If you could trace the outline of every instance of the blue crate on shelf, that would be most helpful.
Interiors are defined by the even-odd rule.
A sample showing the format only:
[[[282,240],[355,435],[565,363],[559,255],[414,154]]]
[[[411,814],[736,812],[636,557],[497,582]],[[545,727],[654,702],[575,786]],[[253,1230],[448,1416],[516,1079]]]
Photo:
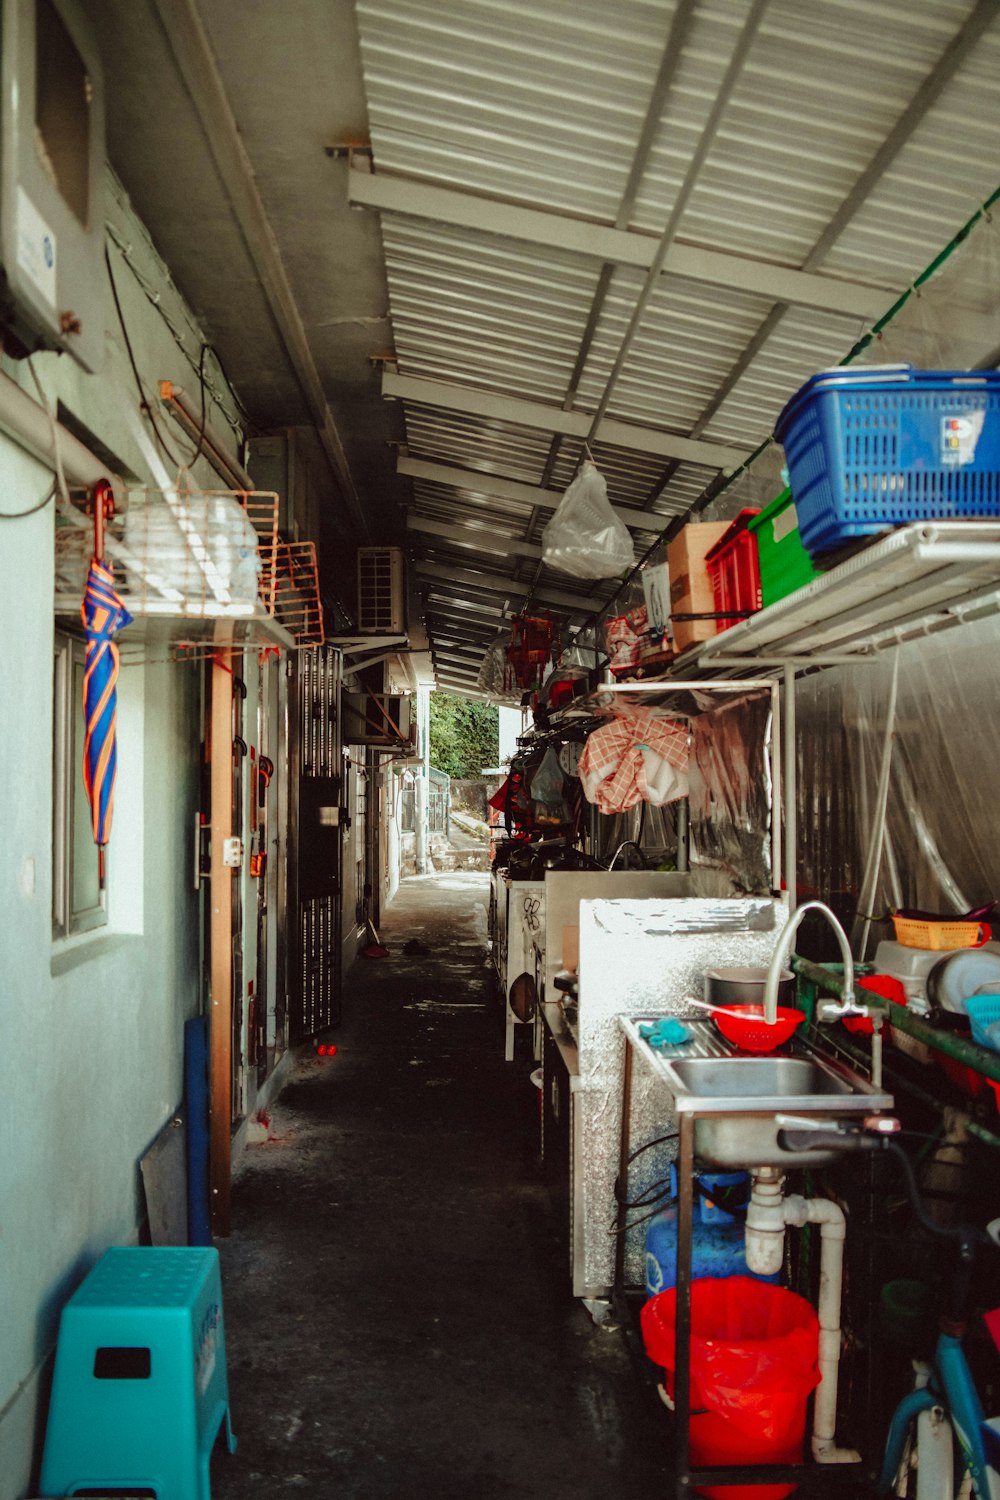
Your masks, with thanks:
[[[1000,994],[977,993],[966,998],[963,1003],[970,1022],[972,1038],[977,1044],[994,1051],[1000,1051],[1000,1037],[992,1030],[1000,1020]]]
[[[815,560],[851,542],[915,521],[1000,518],[1000,371],[951,372],[916,370],[906,365],[825,371],[811,378],[783,408],[774,432],[784,449],[803,544]]]

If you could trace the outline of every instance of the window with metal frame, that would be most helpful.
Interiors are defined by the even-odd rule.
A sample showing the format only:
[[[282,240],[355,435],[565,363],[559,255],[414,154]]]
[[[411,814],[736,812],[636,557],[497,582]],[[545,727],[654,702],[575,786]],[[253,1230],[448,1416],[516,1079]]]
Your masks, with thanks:
[[[56,632],[54,647],[53,753],[53,825],[52,906],[53,936],[57,939],[106,925],[107,913],[104,896],[100,888],[98,851],[93,838],[90,811],[82,773],[85,728],[83,707],[84,641]]]

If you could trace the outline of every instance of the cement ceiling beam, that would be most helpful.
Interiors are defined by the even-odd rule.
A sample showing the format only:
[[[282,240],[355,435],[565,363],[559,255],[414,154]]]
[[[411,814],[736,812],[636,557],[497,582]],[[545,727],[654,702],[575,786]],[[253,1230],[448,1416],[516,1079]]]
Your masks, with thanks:
[[[542,556],[541,544],[524,542],[507,536],[499,536],[490,530],[434,521],[410,514],[407,518],[407,526],[409,530],[444,540],[465,547],[487,552],[494,556],[519,556],[540,560]]]
[[[640,231],[620,229],[540,209],[534,209],[402,177],[352,168],[348,175],[348,197],[352,206],[370,208],[515,240],[537,246],[586,256],[601,262],[649,270],[656,256],[660,237]],[[810,308],[876,321],[888,308],[893,292],[879,287],[795,269],[726,252],[674,242],[660,273]]]
[[[500,475],[469,470],[401,455],[397,459],[398,474],[440,485],[453,487],[470,493],[493,497],[543,510],[555,510],[563,497],[563,492],[508,479]],[[616,516],[635,533],[655,534],[673,518],[628,507],[612,506]]]
[[[382,397],[468,414],[593,443],[605,443],[625,449],[730,472],[736,469],[750,457],[749,451],[604,417],[594,435],[590,433],[592,417],[585,412],[571,411],[528,400],[414,376],[405,376],[385,368],[382,383]]]
[[[353,480],[343,443],[316,367],[303,321],[280,254],[277,240],[257,187],[257,178],[246,149],[195,0],[154,0],[154,5],[199,118],[219,175],[221,189],[229,199],[291,366],[303,394],[335,480],[360,538],[370,540],[368,521]]]

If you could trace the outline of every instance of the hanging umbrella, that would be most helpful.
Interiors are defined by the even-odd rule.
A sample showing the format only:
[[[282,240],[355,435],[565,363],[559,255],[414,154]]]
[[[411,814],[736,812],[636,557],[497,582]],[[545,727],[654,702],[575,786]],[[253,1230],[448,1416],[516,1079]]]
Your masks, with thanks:
[[[112,504],[109,486],[106,494],[100,485],[95,498],[95,555],[91,561],[81,613],[86,635],[85,666],[83,693],[85,732],[83,769],[85,786],[91,808],[93,836],[99,850],[99,872],[102,889],[104,884],[104,848],[110,836],[117,762],[116,741],[116,688],[119,666],[119,654],[113,638],[132,618],[115,591],[113,574],[103,561],[103,525],[108,506]]]

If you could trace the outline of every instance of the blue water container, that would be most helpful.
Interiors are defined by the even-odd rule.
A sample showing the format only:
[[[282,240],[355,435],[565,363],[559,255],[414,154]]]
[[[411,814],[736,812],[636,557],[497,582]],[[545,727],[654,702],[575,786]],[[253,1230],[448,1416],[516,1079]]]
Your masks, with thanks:
[[[743,1220],[722,1208],[715,1200],[716,1194],[729,1189],[744,1205],[749,1198],[749,1177],[747,1172],[698,1174],[698,1188],[692,1206],[691,1279],[754,1275],[746,1266]],[[678,1212],[676,1168],[670,1165],[671,1188],[675,1201],[649,1221],[645,1244],[645,1272],[647,1297],[676,1286]],[[776,1284],[778,1275],[754,1278]]]

